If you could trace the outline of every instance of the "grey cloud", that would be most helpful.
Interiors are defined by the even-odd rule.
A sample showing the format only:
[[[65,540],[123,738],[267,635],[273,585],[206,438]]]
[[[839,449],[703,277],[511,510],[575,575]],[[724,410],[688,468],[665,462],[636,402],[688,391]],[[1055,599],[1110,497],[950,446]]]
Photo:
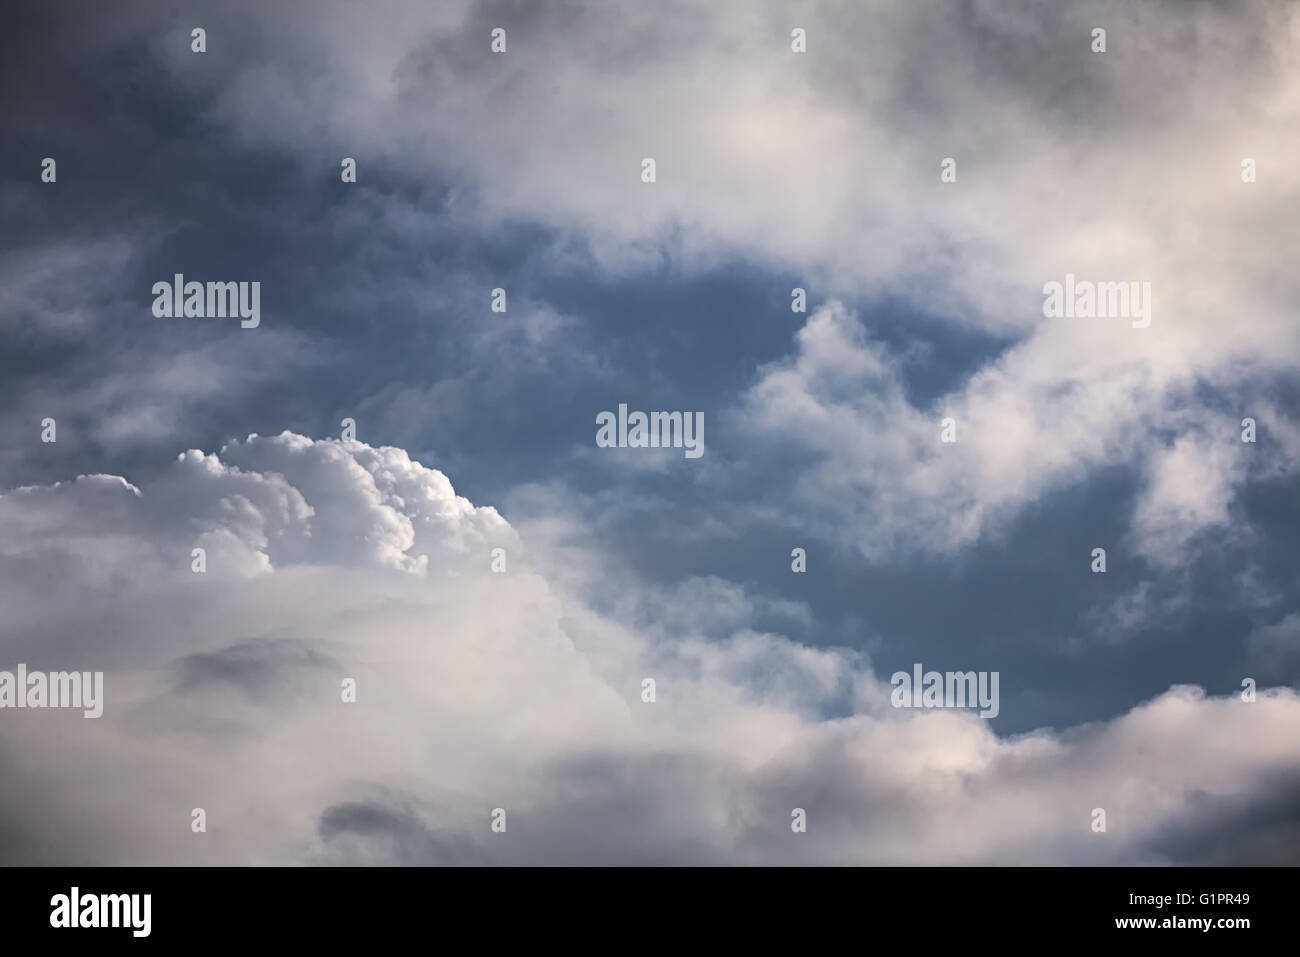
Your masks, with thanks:
[[[318,833],[324,845],[322,862],[352,865],[367,864],[410,866],[466,866],[486,863],[485,857],[472,841],[460,835],[441,836],[427,825],[414,808],[391,797],[341,802],[321,811],[318,823]]]
[[[175,663],[176,681],[175,694],[187,695],[213,689],[232,689],[259,701],[279,701],[294,688],[301,694],[307,680],[315,679],[319,683],[322,675],[340,672],[340,664],[312,643],[301,639],[278,638],[274,639],[248,639],[216,651],[187,655]],[[334,682],[325,684],[331,694]]]
[[[1172,824],[1150,840],[1149,848],[1172,864],[1194,864],[1205,866],[1293,866],[1300,858],[1300,778],[1293,774],[1273,775],[1261,781],[1251,794],[1227,797],[1198,791],[1190,796],[1188,819]]]

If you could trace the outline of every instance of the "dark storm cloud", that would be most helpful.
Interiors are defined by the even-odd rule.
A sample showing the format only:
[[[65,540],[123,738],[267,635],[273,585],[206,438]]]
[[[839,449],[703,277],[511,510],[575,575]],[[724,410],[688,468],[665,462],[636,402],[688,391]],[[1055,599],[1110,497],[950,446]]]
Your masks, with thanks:
[[[1229,797],[1200,792],[1189,795],[1188,820],[1171,826],[1150,841],[1151,851],[1168,859],[1169,863],[1207,866],[1294,866],[1300,859],[1300,776],[1285,774],[1258,782],[1251,793]]]

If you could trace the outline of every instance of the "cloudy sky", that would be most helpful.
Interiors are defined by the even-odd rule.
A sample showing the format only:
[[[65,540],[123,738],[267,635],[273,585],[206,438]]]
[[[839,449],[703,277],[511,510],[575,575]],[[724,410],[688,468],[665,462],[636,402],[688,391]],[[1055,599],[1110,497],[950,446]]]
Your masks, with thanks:
[[[570,2],[48,3],[10,10],[1,39],[0,350],[0,669],[104,671],[105,711],[0,710],[0,863],[58,864],[1300,864],[1300,269],[1300,9],[1285,1]],[[154,316],[152,286],[179,273],[194,281],[261,282],[261,322]],[[998,673],[999,712],[892,707],[890,675],[923,669]],[[597,447],[596,415],[627,408],[703,413],[705,451]],[[1151,283],[1149,327],[1121,317],[1045,317],[1044,284],[1079,280]]]

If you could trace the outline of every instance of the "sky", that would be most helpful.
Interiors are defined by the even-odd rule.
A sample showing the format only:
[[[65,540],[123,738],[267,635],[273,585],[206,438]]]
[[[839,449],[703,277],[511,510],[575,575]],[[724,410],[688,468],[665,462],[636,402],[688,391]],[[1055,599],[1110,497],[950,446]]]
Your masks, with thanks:
[[[1179,865],[1300,863],[1300,270],[1300,7],[1281,1],[562,2],[77,3],[53,0],[10,11],[0,42],[0,403],[0,670],[104,672],[104,711],[0,708],[0,864]],[[702,416],[703,455],[599,443],[598,415],[620,408]],[[260,320],[156,316],[154,285],[186,281],[260,283]],[[959,707],[896,707],[894,674],[935,671],[998,675],[997,714]],[[1048,314],[1046,286],[1069,281],[1146,290],[1120,315]]]

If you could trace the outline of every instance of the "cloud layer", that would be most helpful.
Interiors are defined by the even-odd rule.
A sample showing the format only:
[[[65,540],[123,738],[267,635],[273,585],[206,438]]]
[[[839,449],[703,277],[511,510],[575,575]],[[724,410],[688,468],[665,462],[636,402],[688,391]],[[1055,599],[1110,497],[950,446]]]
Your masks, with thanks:
[[[310,12],[246,0],[165,8],[131,0],[100,9],[54,0],[22,12],[0,38],[0,110],[19,173],[0,185],[0,329],[5,334],[0,419],[0,666],[106,671],[106,715],[0,712],[0,863],[1293,863],[1297,862],[1300,372],[1293,214],[1300,200],[1300,8],[1281,0],[1114,2],[537,3],[526,0],[320,2]],[[914,664],[1001,672],[1001,716],[891,709],[888,675]],[[151,316],[151,284],[175,275],[263,283],[259,328]],[[619,405],[703,413],[704,457],[594,446],[595,414]],[[1152,323],[1043,315],[1044,283],[1149,281]],[[58,157],[58,183],[39,182],[44,156]],[[488,830],[494,807],[508,810],[507,834]],[[1089,570],[1095,546],[1109,551],[1107,574]],[[807,574],[791,573],[792,548],[807,549]],[[207,834],[188,829],[194,807],[208,811]],[[341,158],[357,159],[357,182],[339,180]],[[328,440],[346,418],[362,441]],[[808,812],[808,833],[790,831],[792,808]],[[190,51],[193,27],[207,29],[207,53]],[[493,28],[507,30],[507,53],[490,52]]]
[[[6,607],[34,580],[55,580],[8,632],[5,657],[52,670],[73,666],[106,671],[106,712],[97,722],[56,711],[9,712],[0,728],[6,775],[4,857],[9,863],[898,863],[1203,862],[1215,856],[1192,840],[1225,816],[1278,829],[1273,859],[1294,853],[1294,835],[1264,811],[1296,779],[1300,700],[1291,690],[1266,691],[1252,704],[1179,686],[1107,723],[1000,739],[973,713],[894,711],[888,688],[860,652],[814,648],[750,626],[761,606],[722,581],[695,580],[669,592],[624,595],[628,613],[600,614],[535,570],[545,565],[494,511],[457,498],[446,478],[395,449],[286,434],[234,443],[216,455],[187,451],[156,484],[138,489],[119,477],[89,476],[61,486],[24,488],[0,496],[0,518],[29,537],[5,538]],[[206,574],[191,571],[190,545],[209,547]],[[190,811],[205,809],[209,832],[190,833]],[[507,571],[490,572],[492,547],[506,548]],[[1094,807],[1107,809],[1107,833],[1089,830]],[[808,833],[790,831],[794,807],[808,812]],[[507,833],[489,831],[495,807],[507,809]],[[643,677],[656,679],[656,702],[641,701]],[[357,680],[357,702],[342,701],[342,679]],[[789,605],[774,612],[796,622],[807,613]]]

